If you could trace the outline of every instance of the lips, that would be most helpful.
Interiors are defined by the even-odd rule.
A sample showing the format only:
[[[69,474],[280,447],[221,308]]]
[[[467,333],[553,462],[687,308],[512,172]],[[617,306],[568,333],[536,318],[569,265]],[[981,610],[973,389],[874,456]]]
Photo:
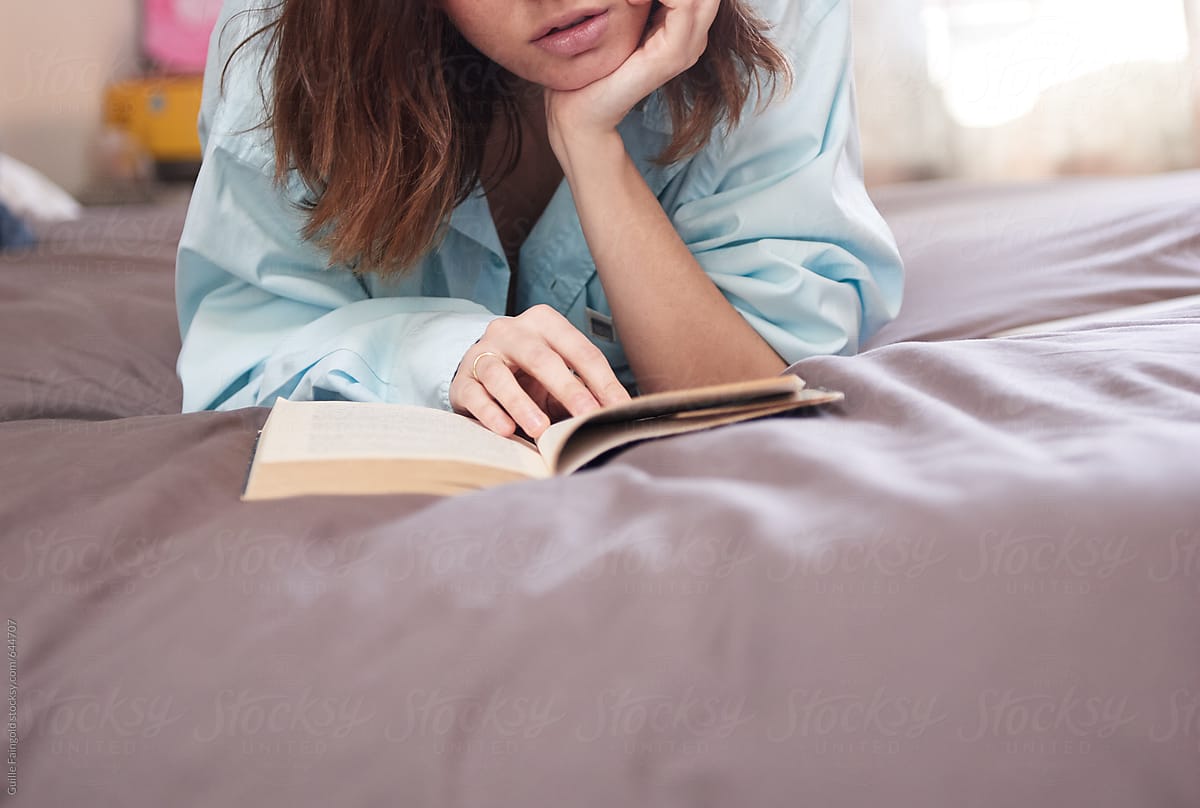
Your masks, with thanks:
[[[564,30],[584,21],[589,18],[604,13],[605,8],[589,8],[564,13],[546,23],[530,41],[536,41],[557,30]]]

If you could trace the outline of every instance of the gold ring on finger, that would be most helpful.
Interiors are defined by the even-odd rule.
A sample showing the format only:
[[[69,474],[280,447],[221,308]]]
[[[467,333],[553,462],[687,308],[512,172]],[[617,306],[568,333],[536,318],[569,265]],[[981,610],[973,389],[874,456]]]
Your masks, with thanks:
[[[484,356],[492,356],[503,361],[499,354],[489,351],[485,351],[477,355],[473,361],[471,371],[472,378],[477,382],[481,382],[477,374],[477,369],[478,363]]]

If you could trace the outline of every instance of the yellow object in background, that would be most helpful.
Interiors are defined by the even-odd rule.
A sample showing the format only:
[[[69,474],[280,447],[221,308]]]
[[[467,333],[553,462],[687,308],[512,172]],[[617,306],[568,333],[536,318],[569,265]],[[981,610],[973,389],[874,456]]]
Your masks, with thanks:
[[[202,75],[189,76],[169,76],[135,79],[110,85],[106,90],[105,105],[105,123],[128,133],[157,163],[198,163],[202,156],[196,125],[202,97]]]

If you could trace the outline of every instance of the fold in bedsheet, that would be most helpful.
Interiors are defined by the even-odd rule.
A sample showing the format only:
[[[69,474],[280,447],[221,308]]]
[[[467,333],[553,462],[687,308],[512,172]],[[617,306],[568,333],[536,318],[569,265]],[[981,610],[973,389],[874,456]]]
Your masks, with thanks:
[[[1200,804],[1200,631],[1200,507],[1195,480],[1200,449],[1200,307],[1168,318],[1008,339],[890,345],[857,357],[805,359],[795,369],[813,383],[846,391],[843,409],[813,417],[778,418],[638,445],[573,478],[526,483],[443,501],[424,497],[328,498],[249,505],[235,502],[251,443],[266,411],[130,418],[109,425],[47,420],[0,424],[0,514],[6,515],[0,611],[20,621],[22,794],[37,804],[73,804],[100,796],[125,805],[197,804],[326,805],[1005,805],[1184,806]]]

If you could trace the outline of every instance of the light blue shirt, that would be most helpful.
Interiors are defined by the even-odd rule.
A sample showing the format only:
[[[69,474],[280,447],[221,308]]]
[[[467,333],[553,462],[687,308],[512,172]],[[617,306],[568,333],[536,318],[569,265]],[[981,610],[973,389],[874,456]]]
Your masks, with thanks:
[[[183,346],[178,361],[184,412],[271,404],[277,397],[398,402],[450,409],[448,387],[462,357],[490,323],[505,312],[510,271],[481,187],[452,213],[446,238],[404,279],[357,278],[344,267],[328,268],[328,255],[300,237],[305,215],[294,206],[306,193],[294,171],[282,190],[273,184],[274,155],[269,129],[251,129],[262,121],[270,68],[258,74],[264,37],[242,50],[229,68],[223,97],[219,77],[232,48],[262,22],[261,16],[237,14],[262,0],[227,0],[211,42],[199,128],[205,154],[178,249],[176,297]],[[752,96],[740,126],[726,137],[720,129],[698,155],[663,168],[649,162],[670,140],[671,122],[658,92],[630,113],[618,128],[629,154],[705,273],[766,342],[788,363],[814,354],[853,354],[867,337],[898,313],[904,272],[893,235],[875,208],[863,185],[851,65],[850,0],[756,0],[762,14],[777,25],[771,36],[792,60],[797,83],[759,115]],[[621,382],[637,391],[619,336],[604,327],[611,311],[585,241],[569,187],[564,179],[519,252],[517,311],[545,302],[563,314],[604,352]]]

